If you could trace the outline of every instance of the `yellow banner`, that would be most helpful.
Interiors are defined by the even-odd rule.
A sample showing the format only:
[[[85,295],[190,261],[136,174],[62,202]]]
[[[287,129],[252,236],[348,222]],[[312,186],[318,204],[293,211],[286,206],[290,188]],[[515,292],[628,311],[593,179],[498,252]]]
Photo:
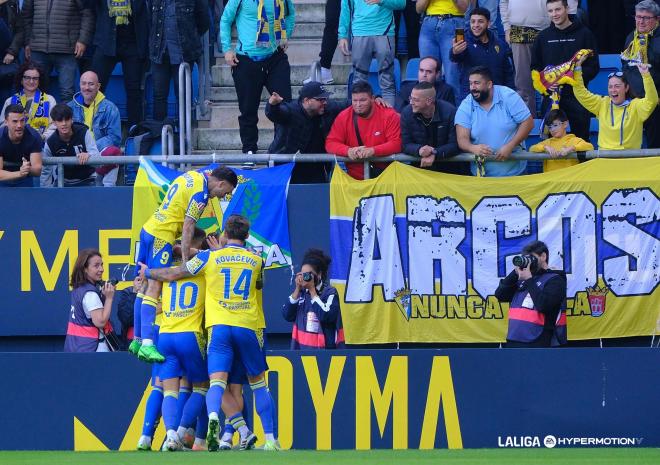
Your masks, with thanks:
[[[505,178],[479,178],[436,173],[393,162],[377,179],[358,181],[336,168],[331,183],[331,252],[333,259],[331,278],[341,297],[345,335],[347,343],[426,342],[498,342],[506,339],[508,304],[500,304],[493,295],[501,279],[513,270],[512,259],[529,241],[542,240],[549,246],[549,267],[567,272],[567,312],[569,340],[653,335],[660,310],[660,294],[656,291],[660,278],[660,160],[650,159],[595,160],[565,169],[535,175]]]

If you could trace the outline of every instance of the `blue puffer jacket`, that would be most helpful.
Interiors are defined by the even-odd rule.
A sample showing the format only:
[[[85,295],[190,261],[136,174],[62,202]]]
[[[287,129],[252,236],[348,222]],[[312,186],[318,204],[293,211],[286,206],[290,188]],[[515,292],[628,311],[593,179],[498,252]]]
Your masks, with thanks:
[[[506,86],[514,90],[515,88],[513,67],[509,57],[509,48],[507,44],[496,38],[490,30],[487,32],[489,40],[485,45],[468,30],[466,34],[467,47],[465,51],[458,55],[454,55],[453,50],[450,54],[451,61],[459,63],[460,75],[461,93],[457,101],[460,102],[469,94],[469,70],[478,65],[483,65],[489,68],[492,74],[493,80],[493,84]]]
[[[93,127],[91,128],[99,151],[103,151],[106,147],[111,146],[121,147],[121,130],[120,113],[115,104],[105,98],[103,98],[98,104],[93,120]],[[74,122],[85,123],[84,118],[84,101],[82,96],[79,91],[68,104],[73,109],[73,118]]]

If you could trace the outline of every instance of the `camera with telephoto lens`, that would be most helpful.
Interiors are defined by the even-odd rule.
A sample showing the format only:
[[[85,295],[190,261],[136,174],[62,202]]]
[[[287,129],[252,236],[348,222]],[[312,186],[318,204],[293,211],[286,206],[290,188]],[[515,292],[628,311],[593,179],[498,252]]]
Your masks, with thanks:
[[[530,254],[528,255],[518,255],[513,257],[513,265],[521,269],[529,267],[532,274],[536,273],[538,270],[538,260],[536,256]]]
[[[101,291],[105,285],[107,283],[112,284],[110,285],[115,286],[118,284],[119,280],[115,278],[112,278],[107,281],[102,281],[104,280],[98,281],[97,281],[96,285],[100,292]]]
[[[310,272],[304,272],[303,271],[302,276],[303,281],[308,282],[313,281],[314,279],[314,275]]]

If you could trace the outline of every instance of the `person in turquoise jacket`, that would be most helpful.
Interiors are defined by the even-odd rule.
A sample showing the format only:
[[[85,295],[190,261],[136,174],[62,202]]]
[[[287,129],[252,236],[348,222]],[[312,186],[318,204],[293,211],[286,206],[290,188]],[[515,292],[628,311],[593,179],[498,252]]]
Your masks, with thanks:
[[[295,8],[292,0],[229,0],[221,17],[219,39],[224,55],[226,64],[230,65],[238,100],[240,115],[238,119],[243,153],[256,153],[258,138],[258,109],[264,85],[270,94],[276,92],[287,101],[291,100],[290,66],[286,53],[287,41],[292,36],[295,24]],[[238,36],[237,41],[233,49],[231,41],[231,27],[235,22]]]
[[[349,50],[349,36],[352,42],[353,83],[361,80],[367,81],[372,58],[375,57],[378,63],[378,77],[383,99],[391,105],[394,105],[396,91],[394,73],[395,25],[393,11],[405,9],[405,0],[342,0],[338,34],[339,38],[338,45],[343,54],[347,56],[351,54]]]

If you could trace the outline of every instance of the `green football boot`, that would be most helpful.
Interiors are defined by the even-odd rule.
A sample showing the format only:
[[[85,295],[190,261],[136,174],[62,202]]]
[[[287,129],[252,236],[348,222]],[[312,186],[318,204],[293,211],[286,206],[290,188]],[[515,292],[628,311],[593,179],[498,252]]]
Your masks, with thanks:
[[[263,448],[264,451],[280,451],[281,447],[278,440],[272,441],[267,440],[264,445]]]
[[[128,348],[128,352],[132,354],[137,356],[142,344],[140,340],[136,339],[133,339]]]
[[[207,447],[209,452],[215,452],[219,450],[219,442],[218,438],[219,434],[219,419],[209,419],[206,441],[207,441]]]
[[[138,358],[143,361],[150,363],[163,363],[165,359],[163,355],[159,353],[155,346],[152,345],[148,346],[142,345],[138,352]]]

